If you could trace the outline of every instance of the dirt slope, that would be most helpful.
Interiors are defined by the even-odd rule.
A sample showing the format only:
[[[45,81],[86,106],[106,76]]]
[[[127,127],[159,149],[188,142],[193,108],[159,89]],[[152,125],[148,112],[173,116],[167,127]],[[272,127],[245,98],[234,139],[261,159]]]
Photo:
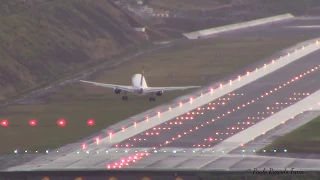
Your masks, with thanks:
[[[106,0],[24,0],[0,0],[0,97],[0,101],[4,99],[40,86],[44,83],[63,77],[103,61],[107,61],[133,47],[138,44],[144,45],[148,43],[145,39],[138,35],[130,25],[128,17],[122,12]]]

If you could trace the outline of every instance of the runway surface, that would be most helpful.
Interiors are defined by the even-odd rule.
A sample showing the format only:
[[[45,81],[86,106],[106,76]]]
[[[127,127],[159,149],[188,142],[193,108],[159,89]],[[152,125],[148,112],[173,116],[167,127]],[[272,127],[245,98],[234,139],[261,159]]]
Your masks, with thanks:
[[[320,57],[320,51],[304,57],[304,60],[292,63],[278,71],[256,81],[227,95],[220,98],[220,100],[210,103],[195,110],[159,126],[150,129],[119,144],[114,147],[211,147],[218,143],[248,127],[283,109],[314,92],[320,88],[316,80],[320,78],[320,71],[316,70],[308,74],[312,68],[318,68],[320,64],[317,57]],[[239,109],[240,106],[240,111],[234,111]],[[166,141],[171,143],[166,144]]]
[[[258,157],[251,153],[233,152],[227,155],[222,151],[214,150],[214,146],[218,143],[272,115],[302,99],[319,89],[320,85],[316,83],[320,76],[320,64],[317,60],[320,54],[319,50],[296,62],[292,63],[285,67],[212,102],[186,114],[178,117],[168,122],[148,130],[117,144],[113,148],[97,146],[93,149],[79,150],[81,144],[77,143],[69,145],[49,154],[37,158],[19,167],[14,168],[10,170],[53,169],[79,169],[106,169],[115,166],[119,167],[131,163],[125,168],[179,168],[216,169],[247,169],[251,167],[295,167],[299,168],[312,167],[320,167],[320,160],[305,160],[289,158]],[[320,36],[320,31],[310,28],[292,28],[292,26],[298,26],[320,24],[320,19],[293,20],[262,27],[220,34],[221,36],[240,37],[256,36],[261,37],[276,36],[282,33],[286,36],[295,36],[303,34],[311,38]],[[121,128],[122,122],[120,126],[116,125],[112,128]]]
[[[243,153],[243,149],[245,149],[245,153],[256,154],[257,150],[261,149],[262,151],[259,155],[279,157],[277,156],[284,157],[296,158],[315,159],[320,159],[320,155],[318,154],[303,154],[301,153],[297,154],[291,153],[289,149],[277,149],[269,151],[265,150],[264,152],[263,149],[264,147],[271,143],[278,138],[305,124],[312,120],[320,115],[320,111],[319,106],[317,109],[313,109],[309,111],[304,112],[295,117],[294,120],[290,120],[283,124],[277,127],[272,130],[265,133],[265,134],[258,137],[246,144],[242,147],[237,148],[230,152],[230,154],[236,154]]]

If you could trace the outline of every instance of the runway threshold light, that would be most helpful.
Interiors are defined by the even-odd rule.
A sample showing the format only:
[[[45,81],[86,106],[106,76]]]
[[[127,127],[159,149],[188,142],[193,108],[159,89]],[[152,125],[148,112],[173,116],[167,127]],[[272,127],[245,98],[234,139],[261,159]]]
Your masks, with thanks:
[[[89,126],[93,126],[95,123],[96,122],[92,119],[89,119],[87,122],[88,127]]]
[[[30,126],[36,126],[37,125],[37,121],[35,120],[30,120],[29,123]]]
[[[100,142],[100,138],[98,137],[94,139],[96,140],[95,141],[98,146]]]
[[[66,125],[66,121],[63,119],[59,119],[61,120],[58,120],[57,124],[61,127],[64,127]]]
[[[0,123],[1,126],[4,127],[8,127],[9,123],[8,120],[2,120]]]
[[[83,145],[82,143],[82,148],[83,150],[86,149],[87,145],[84,143]]]

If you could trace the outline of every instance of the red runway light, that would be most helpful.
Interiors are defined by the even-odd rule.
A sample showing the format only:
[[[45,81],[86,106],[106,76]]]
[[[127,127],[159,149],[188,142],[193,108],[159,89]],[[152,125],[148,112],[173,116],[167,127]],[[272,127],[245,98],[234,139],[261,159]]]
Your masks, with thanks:
[[[66,121],[63,119],[59,119],[61,120],[58,120],[57,124],[62,127],[64,127],[66,125]]]
[[[85,143],[83,144],[82,145],[82,149],[86,149],[87,145]]]
[[[93,119],[89,119],[87,122],[88,127],[89,126],[93,126],[95,123]]]
[[[2,127],[7,127],[9,125],[8,120],[2,120],[0,123]]]
[[[37,121],[35,120],[30,120],[29,123],[30,126],[36,126],[37,125]]]

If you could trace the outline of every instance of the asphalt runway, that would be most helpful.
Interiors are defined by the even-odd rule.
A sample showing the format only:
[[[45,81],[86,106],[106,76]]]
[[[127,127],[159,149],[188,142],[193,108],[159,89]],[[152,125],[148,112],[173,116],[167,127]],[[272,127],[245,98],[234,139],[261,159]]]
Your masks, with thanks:
[[[263,148],[278,138],[305,124],[312,120],[320,115],[320,108],[318,107],[317,109],[313,109],[302,113],[297,116],[292,120],[290,120],[268,132],[262,135],[247,143],[242,147],[237,148],[230,152],[229,154],[236,154],[243,153],[243,149],[245,149],[247,155],[248,153],[252,154],[256,154],[257,150],[261,149],[262,150],[261,154],[259,151],[259,154],[264,156],[287,157],[293,158],[316,159],[320,159],[320,155],[318,154],[302,154],[304,153],[295,154],[290,152],[290,146],[289,149],[284,149],[267,150],[263,151]],[[276,153],[279,152],[281,153]]]
[[[60,153],[53,153],[41,156],[17,168],[22,170],[27,169],[54,169],[69,168],[73,169],[82,168],[88,169],[101,168],[108,168],[108,164],[111,164],[133,153],[145,152],[147,154],[141,155],[141,160],[130,165],[128,168],[197,168],[209,169],[211,168],[222,169],[226,168],[236,169],[240,167],[246,167],[235,165],[239,162],[246,163],[253,167],[253,163],[269,162],[277,167],[286,162],[288,167],[292,162],[296,162],[298,168],[312,165],[320,165],[320,161],[313,160],[312,162],[304,160],[279,158],[274,160],[270,157],[265,157],[247,156],[236,154],[227,157],[223,157],[223,152],[211,150],[214,145],[262,120],[288,106],[306,97],[313,92],[319,89],[319,84],[315,81],[320,78],[319,67],[320,63],[317,62],[320,52],[318,51],[307,56],[302,60],[293,63],[277,71],[239,89],[209,104],[203,106],[198,109],[159,126],[124,141],[118,144],[118,146],[113,148],[97,146],[96,148],[89,151],[76,151],[81,147],[79,143],[69,145],[60,149]],[[287,26],[315,25],[320,23],[320,19],[293,19],[293,20],[261,27],[221,34],[221,36],[236,37],[248,37],[256,36],[261,37],[276,36],[282,33],[288,36],[296,36],[302,33],[311,38],[316,37],[320,37],[320,32],[315,28],[311,29],[305,28],[288,28]],[[74,154],[67,157],[66,154]],[[252,163],[252,157],[256,159]],[[157,151],[152,150],[155,146]],[[314,71],[310,70],[314,67]]]
[[[212,102],[206,106],[200,107],[200,109],[181,116],[166,123],[148,130],[123,142],[114,146],[116,147],[187,147],[211,147],[218,143],[235,134],[266,118],[312,93],[320,89],[320,84],[316,82],[320,77],[320,71],[315,68],[320,68],[320,64],[318,58],[320,55],[320,51],[307,56],[301,61],[294,62],[283,68],[235,91],[227,95],[220,98],[220,100]],[[287,85],[278,90],[274,90],[285,84]],[[316,70],[310,71],[313,67]],[[266,95],[267,92],[271,95]]]

